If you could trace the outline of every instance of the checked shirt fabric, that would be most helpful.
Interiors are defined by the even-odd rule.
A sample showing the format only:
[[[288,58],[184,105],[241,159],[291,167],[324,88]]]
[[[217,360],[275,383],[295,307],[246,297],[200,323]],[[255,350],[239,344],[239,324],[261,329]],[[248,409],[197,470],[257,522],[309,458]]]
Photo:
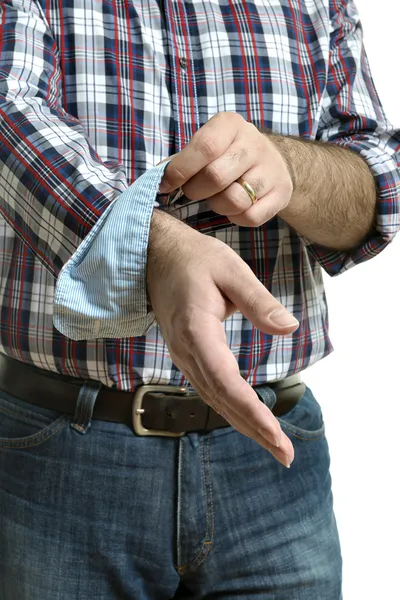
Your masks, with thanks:
[[[364,243],[350,252],[339,252],[313,244],[276,217],[257,229],[236,227],[207,209],[206,202],[190,202],[184,197],[170,210],[206,235],[215,235],[234,249],[280,302],[300,320],[300,328],[289,337],[263,335],[238,312],[225,321],[226,339],[238,362],[241,373],[252,386],[285,377],[311,365],[331,352],[322,269],[335,276],[376,255],[389,244],[400,227],[400,134],[386,119],[369,70],[358,13],[353,0],[57,0],[0,0],[0,309],[0,351],[26,363],[66,375],[97,380],[123,390],[133,390],[143,383],[184,385],[186,381],[172,360],[146,300],[145,277],[148,230],[162,169],[153,165],[184,148],[197,130],[218,112],[235,111],[258,127],[281,134],[334,143],[359,153],[368,163],[377,183],[378,197],[375,230]],[[97,273],[104,288],[103,306],[97,306],[99,287],[93,292],[90,277]],[[94,327],[83,332],[73,323],[88,321],[95,314]],[[120,265],[126,252],[128,271]],[[90,268],[82,269],[82,256]]]

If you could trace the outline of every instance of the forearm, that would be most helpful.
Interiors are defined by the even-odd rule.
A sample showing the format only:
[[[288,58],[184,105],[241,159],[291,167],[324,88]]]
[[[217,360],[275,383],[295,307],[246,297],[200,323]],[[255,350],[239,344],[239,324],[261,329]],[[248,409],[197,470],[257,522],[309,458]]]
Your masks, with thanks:
[[[303,236],[315,243],[338,250],[348,250],[360,244],[371,230],[375,218],[377,195],[375,181],[368,166],[360,156],[350,150],[331,144],[315,142],[307,142],[297,138],[272,135],[271,139],[278,147],[286,161],[292,176],[294,188],[290,204],[278,215]]]

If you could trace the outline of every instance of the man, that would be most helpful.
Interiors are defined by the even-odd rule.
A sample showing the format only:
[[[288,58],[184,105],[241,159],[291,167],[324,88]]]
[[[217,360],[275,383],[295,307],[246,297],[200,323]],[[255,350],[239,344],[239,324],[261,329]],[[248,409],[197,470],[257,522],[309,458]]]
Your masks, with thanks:
[[[370,76],[358,15],[352,0],[213,1],[65,0],[0,0],[0,172],[2,276],[1,283],[0,481],[0,597],[5,600],[168,599],[172,598],[221,599],[338,600],[341,596],[341,557],[332,504],[328,449],[319,403],[301,381],[301,371],[331,352],[321,267],[334,276],[384,250],[399,228],[400,185],[399,164],[400,136],[386,121]]]

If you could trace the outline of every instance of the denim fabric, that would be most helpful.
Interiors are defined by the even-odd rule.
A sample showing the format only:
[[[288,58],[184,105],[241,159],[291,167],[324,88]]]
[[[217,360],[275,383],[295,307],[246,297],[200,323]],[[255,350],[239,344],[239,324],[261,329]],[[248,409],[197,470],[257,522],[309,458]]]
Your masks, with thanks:
[[[320,406],[308,388],[297,406],[280,419],[295,448],[295,459],[290,469],[284,468],[256,443],[228,427],[206,434],[193,433],[178,439],[137,437],[127,425],[90,420],[97,391],[95,386],[81,391],[79,405],[74,418],[37,407],[0,392],[0,600],[158,600],[176,598],[186,599],[337,600],[341,599],[341,555],[333,510],[328,448]],[[268,387],[257,388],[264,401],[271,407],[276,397]]]

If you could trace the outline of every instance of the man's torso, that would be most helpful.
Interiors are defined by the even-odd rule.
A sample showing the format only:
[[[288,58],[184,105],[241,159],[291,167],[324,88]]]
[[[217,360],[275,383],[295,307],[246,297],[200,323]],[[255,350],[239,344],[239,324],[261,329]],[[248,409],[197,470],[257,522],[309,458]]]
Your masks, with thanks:
[[[315,139],[323,105],[329,55],[329,4],[327,0],[243,1],[147,1],[72,2],[65,0],[57,5],[41,0],[40,5],[59,53],[62,78],[60,82],[63,109],[78,119],[99,156],[110,167],[122,163],[130,183],[160,160],[182,149],[197,130],[217,112],[236,111],[259,128],[267,128],[281,134]],[[184,197],[182,205],[175,208],[175,214],[208,235],[215,235],[236,250],[266,286],[300,321],[300,328],[290,338],[272,337],[258,331],[237,312],[225,322],[228,345],[237,358],[242,375],[252,384],[283,378],[315,362],[331,351],[327,330],[327,313],[321,271],[301,238],[278,217],[253,230],[229,225],[208,210],[205,202],[188,204]],[[52,307],[55,279],[2,219],[0,225],[0,247],[2,254],[0,305],[2,309],[0,351],[43,368],[79,377],[95,379],[122,389],[132,389],[142,383],[185,384],[179,371],[172,363],[158,327],[154,326],[142,338],[75,342],[67,339],[52,327]]]

